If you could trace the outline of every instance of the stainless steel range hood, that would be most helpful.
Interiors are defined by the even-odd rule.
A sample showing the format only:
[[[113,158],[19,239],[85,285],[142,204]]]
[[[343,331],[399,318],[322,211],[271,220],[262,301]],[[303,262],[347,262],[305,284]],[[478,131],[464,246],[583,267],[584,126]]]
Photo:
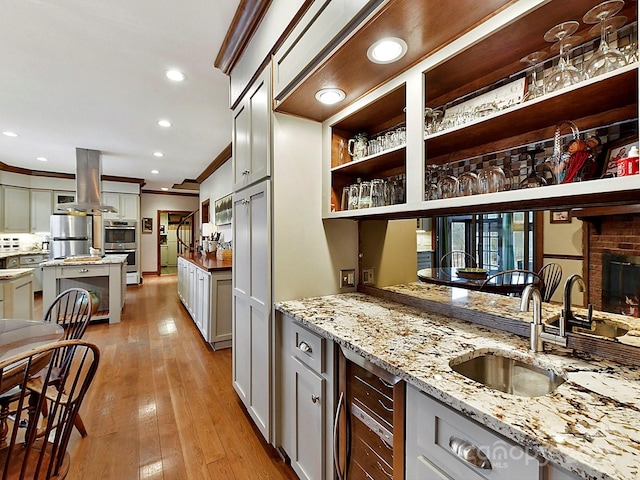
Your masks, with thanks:
[[[101,151],[80,148],[76,148],[76,199],[75,203],[60,204],[57,208],[71,212],[81,212],[92,213],[97,212],[118,213],[114,207],[101,204]]]

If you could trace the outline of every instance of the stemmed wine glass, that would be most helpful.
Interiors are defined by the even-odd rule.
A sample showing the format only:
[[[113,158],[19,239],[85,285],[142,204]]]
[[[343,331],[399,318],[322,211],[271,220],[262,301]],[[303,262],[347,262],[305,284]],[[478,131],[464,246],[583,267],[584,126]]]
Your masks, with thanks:
[[[525,153],[529,156],[530,162],[530,172],[528,176],[520,182],[520,188],[533,188],[547,185],[547,181],[541,176],[537,175],[536,171],[535,158],[537,154],[544,152],[544,149],[540,148],[537,148],[533,150],[529,150]]]
[[[522,58],[520,62],[528,64],[532,69],[532,76],[531,83],[523,100],[531,100],[540,96],[544,95],[544,90],[542,86],[538,84],[537,74],[536,69],[536,65],[548,55],[544,52],[540,51],[536,51]]]
[[[553,27],[545,33],[544,38],[546,42],[555,42],[554,47],[558,48],[560,53],[558,63],[549,76],[545,88],[546,92],[553,92],[578,83],[583,80],[584,76],[576,67],[571,64],[568,58],[568,53],[571,46],[575,46],[577,42],[570,36],[578,30],[579,24],[577,21],[566,21]]]
[[[426,107],[424,115],[425,117],[425,134],[429,135],[434,133],[438,130],[440,119],[442,115],[442,111],[428,107]]]
[[[622,16],[618,17],[613,17],[624,7],[624,0],[608,0],[597,5],[588,11],[583,18],[583,22],[589,24],[600,24],[600,44],[598,50],[596,50],[586,66],[586,74],[589,78],[612,71],[627,64],[625,56],[618,50],[609,46],[607,40],[607,35],[616,30],[626,22],[626,17]]]

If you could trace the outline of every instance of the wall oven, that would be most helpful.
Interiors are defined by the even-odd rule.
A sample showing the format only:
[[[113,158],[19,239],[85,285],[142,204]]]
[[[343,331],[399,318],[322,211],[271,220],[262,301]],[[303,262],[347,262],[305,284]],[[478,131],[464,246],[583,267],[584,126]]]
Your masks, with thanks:
[[[103,225],[103,251],[105,255],[127,255],[127,265],[126,269],[127,275],[127,284],[138,284],[138,265],[137,232],[137,221],[104,220]]]

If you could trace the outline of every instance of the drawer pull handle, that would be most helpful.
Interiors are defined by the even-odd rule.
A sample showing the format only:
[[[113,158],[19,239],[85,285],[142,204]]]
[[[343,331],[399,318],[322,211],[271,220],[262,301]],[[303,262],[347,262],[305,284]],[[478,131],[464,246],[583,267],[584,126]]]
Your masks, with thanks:
[[[246,175],[245,176],[250,174],[250,171],[248,170],[244,170],[242,173],[242,175]]]
[[[81,273],[88,273],[89,271],[88,269],[82,268],[83,269],[79,269],[78,272]]]
[[[378,376],[379,381],[386,387],[389,388],[393,388],[393,384],[387,382],[383,379],[379,377]]]
[[[387,472],[380,462],[378,461],[376,461],[377,466],[382,473],[387,476],[387,477],[392,479],[393,477],[391,473]]]
[[[311,394],[311,399],[314,404],[317,403],[320,397],[316,395]]]
[[[377,399],[378,403],[382,406],[383,409],[389,412],[393,412],[393,407],[390,408],[385,405],[382,401],[381,399]]]
[[[491,463],[484,453],[475,445],[458,437],[452,436],[449,440],[449,447],[453,453],[464,461],[476,467],[486,470],[491,470],[492,466]]]
[[[312,353],[312,349],[306,342],[302,341],[298,346],[299,350],[300,350],[305,353],[311,354]]]

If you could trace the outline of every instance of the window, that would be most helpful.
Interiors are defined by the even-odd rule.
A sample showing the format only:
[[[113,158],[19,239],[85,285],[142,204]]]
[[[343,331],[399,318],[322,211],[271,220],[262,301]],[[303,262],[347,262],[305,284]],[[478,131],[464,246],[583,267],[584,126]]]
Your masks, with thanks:
[[[489,270],[498,271],[516,268],[534,270],[534,229],[533,212],[517,212],[511,213],[438,217],[436,221],[436,246],[437,258],[441,258],[446,253],[452,250],[462,250],[472,255],[478,262],[478,266]]]

